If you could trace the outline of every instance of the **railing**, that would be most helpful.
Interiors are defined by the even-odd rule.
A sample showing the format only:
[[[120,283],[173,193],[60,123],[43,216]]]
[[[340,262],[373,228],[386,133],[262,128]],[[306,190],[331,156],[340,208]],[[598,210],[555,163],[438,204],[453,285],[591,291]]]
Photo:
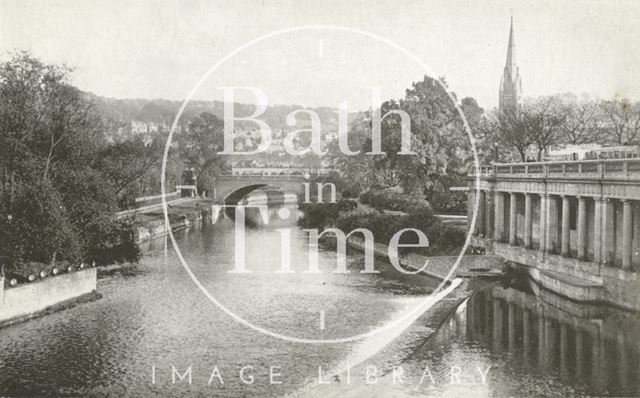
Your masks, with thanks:
[[[217,179],[221,181],[240,180],[256,180],[254,179],[267,180],[279,181],[288,180],[295,181],[299,180],[303,180],[306,178],[302,175],[287,175],[251,174],[233,175],[227,174],[223,174],[225,175],[220,175]]]
[[[324,175],[329,174],[334,170],[330,168],[314,168],[286,167],[235,167],[231,169],[231,175],[291,175],[298,174],[303,175],[307,173],[310,174]]]
[[[557,178],[568,177],[578,179],[625,179],[640,180],[640,159],[636,158],[631,158],[627,159],[601,159],[595,160],[561,161],[536,162],[522,163],[498,163],[487,166],[480,166],[480,177],[497,177],[501,176],[505,177],[522,178]],[[475,169],[469,174],[475,177]]]

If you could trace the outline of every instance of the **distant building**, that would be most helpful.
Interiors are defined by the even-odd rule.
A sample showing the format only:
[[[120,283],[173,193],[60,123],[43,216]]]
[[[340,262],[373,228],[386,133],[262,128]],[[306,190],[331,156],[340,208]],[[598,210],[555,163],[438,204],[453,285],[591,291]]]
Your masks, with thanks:
[[[522,90],[521,85],[521,79],[519,73],[519,69],[516,62],[515,42],[513,24],[513,17],[511,17],[511,22],[506,62],[500,84],[499,91],[499,110],[503,111],[505,109],[518,107],[520,103]]]
[[[148,132],[148,128],[146,124],[146,123],[140,121],[132,120],[131,123],[131,134],[135,136],[135,135],[144,134]]]

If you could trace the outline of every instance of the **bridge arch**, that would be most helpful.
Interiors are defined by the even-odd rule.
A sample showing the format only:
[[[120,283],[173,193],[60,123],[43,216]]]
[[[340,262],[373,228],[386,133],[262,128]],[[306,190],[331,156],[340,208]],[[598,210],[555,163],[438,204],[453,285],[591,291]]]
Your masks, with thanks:
[[[216,178],[215,187],[214,198],[225,204],[229,203],[234,200],[236,204],[243,196],[256,189],[269,186],[302,194],[305,180],[303,176],[279,175],[246,176],[236,175],[223,175]]]

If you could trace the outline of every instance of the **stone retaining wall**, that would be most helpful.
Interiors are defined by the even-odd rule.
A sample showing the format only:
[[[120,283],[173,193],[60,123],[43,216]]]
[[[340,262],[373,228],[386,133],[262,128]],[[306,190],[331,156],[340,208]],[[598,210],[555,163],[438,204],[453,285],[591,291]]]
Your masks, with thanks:
[[[76,299],[95,292],[96,288],[96,267],[48,277],[13,287],[4,287],[4,278],[0,278],[0,326],[12,323],[35,316],[51,307]]]
[[[400,264],[404,267],[414,269],[421,269],[428,260],[428,264],[423,272],[428,275],[440,279],[445,279],[457,260],[458,256],[426,256],[414,253],[410,253],[400,257]],[[502,269],[504,260],[500,256],[484,255],[466,255],[462,257],[457,269],[449,278],[453,278],[462,273],[471,271],[475,269]],[[363,251],[365,247],[363,238],[351,236],[347,240],[347,244],[351,247]],[[374,252],[376,256],[383,257],[388,259],[388,246],[384,244],[376,242],[374,245]]]

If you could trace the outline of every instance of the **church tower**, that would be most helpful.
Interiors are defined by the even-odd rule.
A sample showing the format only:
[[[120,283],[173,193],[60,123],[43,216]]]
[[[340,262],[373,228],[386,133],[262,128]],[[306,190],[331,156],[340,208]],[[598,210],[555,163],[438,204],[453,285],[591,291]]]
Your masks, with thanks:
[[[518,68],[516,64],[516,60],[515,43],[513,25],[513,17],[511,17],[511,22],[506,62],[500,84],[499,91],[499,110],[502,111],[509,108],[515,108],[519,105],[521,97],[521,81]]]

